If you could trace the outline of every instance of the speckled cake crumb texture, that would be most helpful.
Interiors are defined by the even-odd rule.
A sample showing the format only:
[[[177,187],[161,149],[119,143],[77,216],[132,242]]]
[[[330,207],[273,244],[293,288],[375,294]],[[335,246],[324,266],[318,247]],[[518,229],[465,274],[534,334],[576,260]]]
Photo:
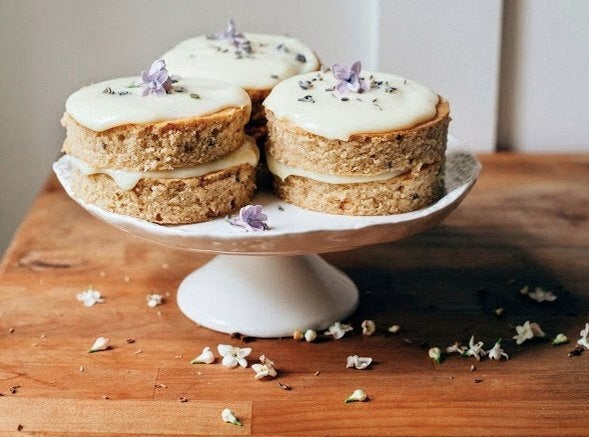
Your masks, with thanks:
[[[280,178],[274,177],[275,190],[278,197],[297,206],[310,210],[332,214],[366,216],[385,215],[409,212],[426,207],[440,198],[444,191],[442,175],[443,169],[443,161],[438,163],[424,166],[417,172],[409,172],[403,175],[383,181],[354,184],[331,184],[297,176],[289,176],[284,182]]]
[[[76,197],[111,212],[127,215],[161,224],[176,224],[195,223],[209,220],[215,217],[231,214],[251,201],[255,191],[255,182],[256,168],[245,164],[198,177],[182,179],[143,179],[131,190],[122,190],[109,176],[102,174],[86,176],[76,170],[72,171],[72,185]]]
[[[120,126],[101,132],[96,132],[78,124],[67,112],[62,119],[62,125],[67,129],[67,135],[62,151],[76,157],[97,168],[112,168],[139,171],[169,170],[177,168],[194,166],[218,159],[242,146],[245,136],[243,129],[250,115],[250,106],[242,108],[228,108],[207,116],[142,125],[134,124]]]

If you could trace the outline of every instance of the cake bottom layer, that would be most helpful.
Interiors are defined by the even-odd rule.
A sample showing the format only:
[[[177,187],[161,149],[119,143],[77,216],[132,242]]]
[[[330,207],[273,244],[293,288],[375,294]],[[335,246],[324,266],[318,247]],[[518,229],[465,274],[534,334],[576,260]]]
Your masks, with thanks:
[[[247,163],[197,177],[181,179],[141,179],[132,190],[123,190],[107,174],[95,174],[87,176],[76,169],[72,170],[72,186],[76,197],[86,202],[112,212],[131,216],[160,224],[184,224],[201,222],[232,213],[248,203],[253,197],[255,189],[256,169]]]
[[[373,182],[342,184],[333,184],[317,181],[299,176],[289,176],[284,181],[274,176],[274,186],[277,196],[283,200],[306,209],[332,214],[365,216],[378,215],[388,215],[414,211],[428,206],[441,198],[444,192],[443,173],[444,164],[443,162],[423,166],[418,170],[412,171],[383,181]]]

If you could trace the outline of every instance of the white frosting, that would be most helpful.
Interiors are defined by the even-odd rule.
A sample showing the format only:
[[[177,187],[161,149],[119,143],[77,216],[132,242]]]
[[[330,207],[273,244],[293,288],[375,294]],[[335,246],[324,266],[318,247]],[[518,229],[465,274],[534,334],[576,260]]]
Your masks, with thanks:
[[[248,90],[265,89],[270,89],[283,80],[294,75],[311,71],[318,70],[319,62],[312,50],[297,39],[286,36],[251,33],[244,33],[245,37],[251,42],[253,53],[239,58],[236,54],[236,48],[227,40],[214,40],[201,36],[185,40],[163,55],[169,72],[183,76],[209,77],[229,82]],[[296,59],[298,54],[300,59],[304,58],[305,62]]]
[[[185,90],[181,92],[172,92],[163,96],[154,95],[142,96],[143,87],[132,87],[139,77],[127,77],[114,79],[90,85],[72,94],[66,101],[66,110],[78,123],[94,131],[103,131],[118,126],[128,124],[144,124],[202,116],[214,113],[228,107],[244,107],[250,104],[249,96],[239,87],[216,80],[195,78],[180,78],[172,87],[177,90]],[[192,99],[191,94],[201,97]],[[103,92],[108,89],[114,93]],[[126,92],[130,94],[119,95]]]
[[[406,170],[386,172],[381,174],[368,176],[362,175],[355,176],[353,175],[343,175],[325,174],[307,170],[297,167],[288,166],[281,163],[271,156],[267,154],[266,158],[268,167],[271,173],[277,176],[284,181],[288,177],[292,175],[299,176],[314,180],[331,184],[351,184],[384,181],[406,173]]]
[[[74,166],[84,175],[101,174],[107,174],[124,190],[129,190],[135,187],[139,180],[147,178],[154,179],[182,179],[202,176],[214,172],[240,165],[248,164],[256,168],[259,158],[259,151],[253,140],[248,138],[241,148],[217,160],[191,167],[178,168],[173,170],[141,172],[128,171],[124,170],[94,168],[84,161],[69,155]]]
[[[389,74],[364,71],[359,75],[374,86],[364,93],[349,92],[345,97],[350,100],[342,101],[342,96],[335,90],[331,90],[338,83],[331,71],[324,73],[313,72],[289,78],[277,85],[264,102],[264,106],[273,112],[277,118],[289,121],[306,131],[331,139],[348,140],[353,134],[385,132],[410,128],[435,117],[439,96],[422,84]],[[299,85],[299,81],[310,81],[313,86],[305,90]],[[306,101],[298,101],[305,96],[312,96]],[[392,87],[397,89],[390,93]]]

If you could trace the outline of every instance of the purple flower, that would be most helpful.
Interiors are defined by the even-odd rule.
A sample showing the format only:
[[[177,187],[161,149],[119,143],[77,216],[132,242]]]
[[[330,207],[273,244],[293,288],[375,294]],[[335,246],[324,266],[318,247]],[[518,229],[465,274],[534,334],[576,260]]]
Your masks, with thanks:
[[[351,91],[361,93],[367,91],[369,87],[365,80],[359,77],[361,70],[361,62],[356,60],[349,69],[338,64],[334,64],[332,67],[332,71],[338,82],[336,86],[337,91],[342,95],[346,95]]]
[[[244,227],[248,231],[261,231],[268,230],[269,228],[266,222],[268,219],[267,215],[262,212],[262,205],[248,205],[240,209],[239,218],[235,218],[229,219],[229,223],[232,225]]]
[[[149,71],[142,71],[141,76],[141,83],[138,84],[145,87],[142,94],[144,96],[151,94],[162,96],[172,89],[172,81],[166,68],[165,60],[161,59],[155,61],[150,67]]]
[[[243,51],[249,54],[253,52],[250,41],[247,39],[243,33],[238,33],[236,30],[236,25],[233,19],[230,19],[227,25],[227,30],[220,32],[207,36],[207,39],[216,40],[226,40],[230,42],[237,50],[239,52]]]

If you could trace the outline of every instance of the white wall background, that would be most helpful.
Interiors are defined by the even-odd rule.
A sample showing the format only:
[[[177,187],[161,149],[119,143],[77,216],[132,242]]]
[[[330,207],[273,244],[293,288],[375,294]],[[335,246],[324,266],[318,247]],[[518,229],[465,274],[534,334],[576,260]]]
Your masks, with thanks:
[[[441,0],[167,0],[0,0],[0,202],[0,254],[49,172],[51,162],[57,157],[64,134],[59,122],[67,96],[83,85],[110,77],[137,74],[159,55],[182,39],[222,28],[228,17],[234,17],[241,29],[271,33],[291,33],[314,47],[324,63],[349,63],[360,58],[367,68],[399,73],[428,84],[451,102],[453,117],[451,132],[476,151],[492,151],[498,142],[517,150],[589,150],[587,98],[588,90],[589,1]]]
[[[577,150],[589,151],[589,1],[583,0],[556,1],[552,0],[518,0],[506,2],[503,28],[504,42],[502,51],[501,98],[499,125],[499,146],[504,149],[553,152]]]

